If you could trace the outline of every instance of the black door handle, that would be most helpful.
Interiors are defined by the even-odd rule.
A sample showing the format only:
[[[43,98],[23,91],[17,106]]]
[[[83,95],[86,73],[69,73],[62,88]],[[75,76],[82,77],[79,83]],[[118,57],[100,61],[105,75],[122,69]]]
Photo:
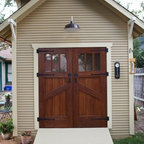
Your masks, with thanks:
[[[74,79],[75,83],[77,83],[77,79],[78,75],[77,73],[74,73]]]
[[[69,73],[68,76],[68,83],[71,83],[71,73]]]

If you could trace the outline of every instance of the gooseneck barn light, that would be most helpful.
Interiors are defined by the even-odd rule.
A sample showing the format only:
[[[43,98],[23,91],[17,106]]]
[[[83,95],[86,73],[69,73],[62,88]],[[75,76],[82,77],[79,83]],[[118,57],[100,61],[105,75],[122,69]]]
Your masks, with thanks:
[[[79,31],[80,28],[79,25],[75,24],[73,21],[73,16],[71,16],[71,20],[69,24],[66,25],[64,29],[65,29],[66,32],[75,32]]]

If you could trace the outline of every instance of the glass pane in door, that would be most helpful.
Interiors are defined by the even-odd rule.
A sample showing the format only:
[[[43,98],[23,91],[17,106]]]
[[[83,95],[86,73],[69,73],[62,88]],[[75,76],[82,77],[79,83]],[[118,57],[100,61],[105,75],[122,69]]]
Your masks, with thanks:
[[[60,54],[60,72],[67,72],[67,61],[66,54]]]
[[[54,54],[53,56],[52,54],[52,71],[54,72],[58,72],[59,70],[59,55],[58,54]]]
[[[84,54],[80,54],[78,58],[78,68],[79,72],[84,72],[85,70],[85,55]]]
[[[92,54],[90,53],[88,54],[86,54],[86,60],[87,58],[86,63],[87,61],[86,66],[86,70],[88,71],[92,71],[93,63],[92,58]]]
[[[97,53],[95,55],[94,61],[95,59],[95,71],[100,71],[100,55],[101,54]]]
[[[45,72],[51,72],[51,54],[46,54],[45,57]]]

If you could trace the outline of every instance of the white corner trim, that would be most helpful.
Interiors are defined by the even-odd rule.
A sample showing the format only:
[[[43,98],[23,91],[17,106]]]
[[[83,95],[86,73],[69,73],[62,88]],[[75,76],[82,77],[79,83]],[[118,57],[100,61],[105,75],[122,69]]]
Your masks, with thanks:
[[[112,73],[111,66],[111,61],[112,63],[111,58],[111,47],[113,46],[107,46],[108,50],[107,57],[107,72],[109,72],[109,76],[107,78],[107,112],[109,117],[108,126],[109,129],[112,129],[112,80],[111,71]]]
[[[17,117],[17,65],[16,61],[17,63],[16,58],[16,39],[13,39],[12,42],[12,97],[13,101],[12,105],[12,109],[13,115],[12,113],[14,128],[13,135],[16,136],[18,135],[17,126],[18,128]],[[15,28],[15,33],[17,30],[15,26]]]
[[[133,39],[132,34],[130,37],[130,28],[131,30],[130,26],[131,27],[128,23],[128,58],[129,72],[128,70],[129,76],[129,131],[130,135],[134,135],[134,76],[135,75],[129,73],[130,72],[130,67],[129,58],[133,58],[133,52],[131,52],[129,51],[130,49],[133,50]]]
[[[39,127],[39,121],[38,123],[37,119],[39,116],[39,84],[37,75],[38,71],[38,55],[35,48],[34,50],[33,48],[34,56],[34,123],[35,129],[38,129]]]
[[[112,43],[44,43],[42,44],[32,44],[34,55],[34,116],[35,114],[34,119],[35,124],[34,125],[36,130],[39,129],[39,122],[37,121],[37,117],[39,117],[39,89],[38,78],[36,74],[38,73],[38,56],[37,49],[40,48],[76,48],[99,47],[106,47],[108,48],[107,59],[107,71],[109,72],[109,76],[107,78],[107,114],[109,117],[110,118],[108,122],[108,128],[111,129],[112,129],[112,85],[111,80],[112,82],[111,69],[111,51]]]

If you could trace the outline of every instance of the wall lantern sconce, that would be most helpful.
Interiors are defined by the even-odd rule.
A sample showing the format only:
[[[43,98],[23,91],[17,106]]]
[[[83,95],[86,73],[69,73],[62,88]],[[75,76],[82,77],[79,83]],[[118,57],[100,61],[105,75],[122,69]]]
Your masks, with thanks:
[[[114,64],[115,70],[115,78],[118,79],[120,78],[120,63],[119,62],[115,62]]]
[[[130,65],[130,74],[135,74],[135,58],[131,58],[129,59]]]
[[[73,21],[73,16],[71,16],[71,20],[69,24],[65,25],[64,31],[65,30],[67,32],[78,32],[80,28],[79,25],[75,24]]]

